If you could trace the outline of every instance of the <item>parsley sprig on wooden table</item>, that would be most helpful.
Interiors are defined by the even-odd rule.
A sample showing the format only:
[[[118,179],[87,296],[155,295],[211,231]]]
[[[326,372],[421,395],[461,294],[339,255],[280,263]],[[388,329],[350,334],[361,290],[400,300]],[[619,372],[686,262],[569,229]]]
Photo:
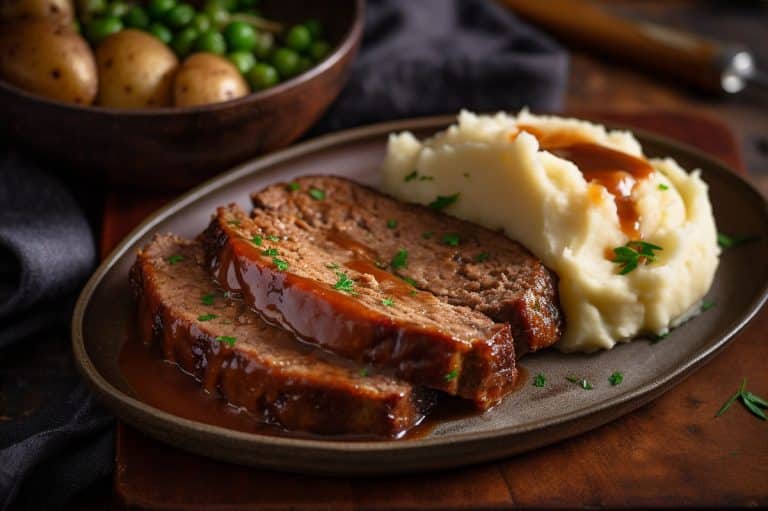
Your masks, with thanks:
[[[747,381],[744,377],[740,389],[728,399],[718,411],[714,417],[718,417],[725,413],[737,399],[741,401],[744,406],[752,413],[763,420],[768,420],[768,417],[764,411],[764,409],[768,408],[768,401],[761,397],[746,390]]]

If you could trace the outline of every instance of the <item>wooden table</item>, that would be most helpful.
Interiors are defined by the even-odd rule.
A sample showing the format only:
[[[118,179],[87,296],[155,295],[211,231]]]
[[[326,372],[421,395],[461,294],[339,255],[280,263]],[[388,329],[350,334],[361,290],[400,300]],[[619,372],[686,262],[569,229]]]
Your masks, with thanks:
[[[241,467],[202,458],[161,444],[122,424],[118,427],[116,492],[128,507],[143,509],[234,510],[267,509],[322,510],[386,509],[391,510],[529,508],[647,506],[768,506],[768,425],[737,406],[716,420],[715,412],[746,375],[750,388],[762,395],[768,394],[768,373],[764,370],[768,352],[768,313],[766,309],[720,356],[661,398],[623,418],[582,436],[506,460],[457,470],[413,476],[355,479],[292,475]],[[731,133],[719,121],[677,113],[647,112],[643,114],[604,114],[590,115],[664,133],[703,148],[736,168],[742,165]],[[164,198],[111,195],[106,206],[102,247],[105,252]]]

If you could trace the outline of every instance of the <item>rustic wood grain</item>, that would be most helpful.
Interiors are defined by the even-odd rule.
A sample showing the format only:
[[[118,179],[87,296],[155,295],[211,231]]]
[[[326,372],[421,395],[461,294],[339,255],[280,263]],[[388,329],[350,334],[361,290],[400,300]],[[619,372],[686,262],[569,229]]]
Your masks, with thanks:
[[[742,376],[749,376],[749,388],[762,395],[768,394],[768,377],[764,362],[768,357],[768,311],[763,310],[738,338],[715,359],[665,395],[628,416],[583,435],[507,460],[468,468],[416,476],[352,479],[293,475],[257,470],[208,460],[159,443],[122,424],[118,427],[116,493],[129,508],[148,509],[223,510],[280,509],[307,510],[391,510],[539,508],[590,506],[599,507],[768,506],[768,426],[737,405],[718,420],[713,415],[741,381]],[[723,124],[712,118],[676,113],[643,112],[630,115],[579,111],[580,115],[628,124],[671,136],[707,151],[737,169],[742,163],[733,136]],[[171,197],[163,196],[143,198],[111,195],[106,202],[101,251],[106,252],[146,214]]]

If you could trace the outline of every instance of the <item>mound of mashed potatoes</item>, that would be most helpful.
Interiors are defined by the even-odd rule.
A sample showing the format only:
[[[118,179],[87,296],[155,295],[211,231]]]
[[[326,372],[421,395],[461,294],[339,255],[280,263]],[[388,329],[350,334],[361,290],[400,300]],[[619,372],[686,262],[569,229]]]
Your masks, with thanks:
[[[390,135],[383,171],[383,190],[405,201],[430,204],[439,196],[456,198],[444,212],[498,230],[523,244],[558,275],[560,301],[566,320],[566,331],[557,346],[565,352],[589,352],[609,348],[643,334],[661,335],[698,309],[701,299],[711,286],[719,259],[716,228],[706,186],[697,171],[687,172],[671,159],[646,159],[638,142],[630,132],[612,131],[585,121],[548,116],[535,116],[524,110],[514,117],[503,113],[487,117],[463,111],[456,124],[422,142],[408,132]],[[579,167],[561,153],[541,149],[540,139],[565,136],[584,143],[595,144],[642,159],[650,171],[625,191],[636,218],[628,230],[620,198],[606,185],[586,179]],[[616,263],[614,249],[640,240],[657,246],[654,259],[640,258],[636,268],[622,275],[623,265]]]

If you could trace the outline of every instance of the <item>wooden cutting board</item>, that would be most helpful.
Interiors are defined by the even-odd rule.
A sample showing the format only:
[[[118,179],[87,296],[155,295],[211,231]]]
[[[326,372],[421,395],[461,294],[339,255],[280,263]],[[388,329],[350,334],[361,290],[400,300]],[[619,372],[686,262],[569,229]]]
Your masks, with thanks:
[[[147,437],[123,423],[118,424],[115,485],[117,496],[130,509],[229,510],[283,509],[302,510],[395,510],[590,507],[768,506],[768,423],[755,418],[738,405],[716,420],[714,414],[745,377],[749,378],[749,388],[760,395],[768,396],[768,310],[764,310],[717,358],[659,399],[621,419],[573,439],[503,461],[450,471],[398,477],[355,479],[294,475],[253,469],[214,461],[175,449]],[[740,154],[730,130],[719,121],[682,112],[646,112],[632,114],[577,112],[573,114],[629,125],[666,135],[704,150],[742,172]],[[173,197],[114,193],[106,196],[101,244],[102,256],[148,214]]]

